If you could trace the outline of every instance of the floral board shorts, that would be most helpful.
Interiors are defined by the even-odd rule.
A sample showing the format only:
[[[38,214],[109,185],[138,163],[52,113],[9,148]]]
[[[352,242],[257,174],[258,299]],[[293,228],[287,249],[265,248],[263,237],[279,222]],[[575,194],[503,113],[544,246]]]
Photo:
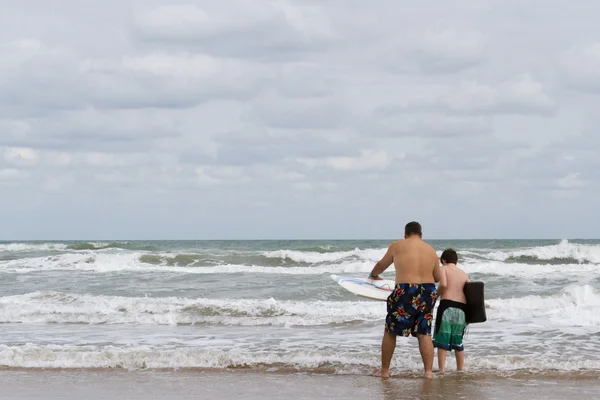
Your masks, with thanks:
[[[433,316],[432,313],[438,296],[435,284],[431,283],[421,284],[412,284],[398,283],[388,297],[387,302],[387,314],[386,318],[385,331],[391,334],[408,337],[409,335],[416,336],[417,334],[426,335],[430,335]]]

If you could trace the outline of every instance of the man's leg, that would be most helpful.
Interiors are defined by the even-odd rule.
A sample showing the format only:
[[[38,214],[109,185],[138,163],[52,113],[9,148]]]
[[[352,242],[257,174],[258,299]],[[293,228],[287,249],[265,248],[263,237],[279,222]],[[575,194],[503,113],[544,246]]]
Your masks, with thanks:
[[[388,332],[384,332],[382,341],[381,356],[382,367],[381,372],[381,377],[385,378],[389,378],[389,370],[391,362],[392,357],[396,346],[396,335],[392,334]]]
[[[439,348],[438,349],[438,360],[439,372],[444,374],[445,370],[446,356],[447,352],[445,349]]]
[[[422,334],[417,334],[417,337],[419,345],[419,349],[422,359],[425,373],[428,378],[432,376],[433,363],[434,355],[434,349],[432,341],[431,336]]]

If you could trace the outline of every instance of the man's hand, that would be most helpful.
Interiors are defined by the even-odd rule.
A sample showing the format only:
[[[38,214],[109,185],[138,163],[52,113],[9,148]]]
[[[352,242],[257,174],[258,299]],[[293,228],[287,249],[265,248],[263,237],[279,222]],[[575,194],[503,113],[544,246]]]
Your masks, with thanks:
[[[374,276],[371,274],[369,274],[369,279],[374,280],[382,280],[384,279],[379,276]]]

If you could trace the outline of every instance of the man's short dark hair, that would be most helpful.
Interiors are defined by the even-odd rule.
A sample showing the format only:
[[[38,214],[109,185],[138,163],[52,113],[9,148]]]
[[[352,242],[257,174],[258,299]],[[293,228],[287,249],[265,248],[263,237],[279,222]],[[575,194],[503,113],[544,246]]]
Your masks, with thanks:
[[[421,224],[415,221],[411,222],[407,223],[405,227],[405,235],[407,236],[416,235],[422,235],[422,229]]]
[[[440,261],[452,264],[457,264],[458,260],[458,256],[456,251],[450,248],[444,250],[440,257]]]

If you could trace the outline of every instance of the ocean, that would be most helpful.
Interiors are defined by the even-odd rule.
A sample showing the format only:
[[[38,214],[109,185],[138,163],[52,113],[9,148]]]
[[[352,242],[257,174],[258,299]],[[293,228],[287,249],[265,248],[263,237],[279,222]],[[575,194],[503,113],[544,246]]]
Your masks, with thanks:
[[[122,241],[0,242],[0,366],[6,370],[40,369],[147,370],[159,369],[244,370],[265,373],[315,373],[329,375],[364,375],[379,365],[386,303],[357,298],[336,284],[329,274],[366,277],[391,241],[286,240],[282,241]],[[448,246],[459,251],[459,265],[475,280],[485,282],[487,322],[470,326],[465,341],[466,369],[472,373],[505,375],[518,374],[568,374],[600,376],[600,240],[429,240],[439,253]],[[392,364],[392,374],[418,374],[423,370],[415,339],[399,338]],[[448,357],[447,370],[456,366],[452,355]],[[393,279],[393,266],[383,276]]]

